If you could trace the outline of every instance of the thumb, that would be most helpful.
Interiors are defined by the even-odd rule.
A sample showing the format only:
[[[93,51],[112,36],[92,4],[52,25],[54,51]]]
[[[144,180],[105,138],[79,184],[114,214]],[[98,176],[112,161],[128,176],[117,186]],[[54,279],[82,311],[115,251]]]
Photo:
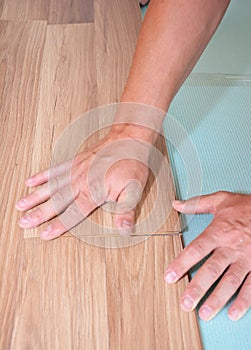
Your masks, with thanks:
[[[213,214],[220,203],[223,200],[224,192],[217,192],[210,194],[201,196],[197,196],[184,201],[175,200],[172,204],[173,208],[178,211],[185,214],[194,214],[211,213]]]
[[[141,186],[137,180],[133,180],[122,190],[117,199],[116,212],[114,216],[114,224],[119,230],[120,234],[132,234],[135,222],[135,213],[136,207],[141,198],[142,192]]]

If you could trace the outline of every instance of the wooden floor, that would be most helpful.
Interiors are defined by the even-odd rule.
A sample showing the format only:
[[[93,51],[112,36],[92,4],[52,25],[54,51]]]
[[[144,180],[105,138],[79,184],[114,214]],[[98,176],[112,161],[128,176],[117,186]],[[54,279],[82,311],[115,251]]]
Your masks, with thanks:
[[[140,25],[140,14],[137,1],[70,0],[0,0],[0,127],[1,163],[0,174],[2,183],[0,190],[1,205],[0,220],[2,229],[0,235],[0,349],[102,349],[201,349],[200,337],[195,313],[183,313],[179,306],[179,298],[188,281],[186,277],[174,286],[166,286],[163,277],[165,269],[182,248],[180,235],[169,235],[167,231],[178,232],[177,216],[173,211],[162,228],[157,231],[158,235],[147,238],[147,232],[140,230],[141,242],[137,244],[136,236],[123,243],[124,238],[116,238],[120,246],[129,245],[125,248],[102,248],[86,243],[70,234],[48,243],[41,241],[38,237],[40,230],[25,232],[25,239],[23,232],[18,226],[19,213],[14,208],[17,200],[25,194],[24,181],[29,175],[50,165],[51,152],[59,136],[66,126],[77,117],[92,108],[119,100],[130,65]],[[174,193],[170,171],[165,178],[161,179],[165,205],[170,208]],[[147,193],[152,193],[142,204],[143,209],[151,205],[154,197],[154,186],[153,181],[148,184]],[[107,246],[110,238],[102,236],[102,244]],[[102,221],[102,214],[96,214],[95,220]],[[162,139],[160,146],[165,156]],[[94,233],[88,228],[84,228],[87,233]]]

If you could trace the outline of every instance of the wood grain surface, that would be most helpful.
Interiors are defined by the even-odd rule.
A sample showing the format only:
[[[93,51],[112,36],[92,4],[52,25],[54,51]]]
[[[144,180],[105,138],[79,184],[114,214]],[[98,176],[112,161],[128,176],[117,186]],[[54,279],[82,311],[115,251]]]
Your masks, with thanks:
[[[94,5],[93,0],[30,0],[0,0],[0,20],[44,20],[51,24],[59,24],[82,23],[89,23],[94,21]]]
[[[0,129],[1,165],[0,172],[2,183],[0,191],[1,205],[0,220],[1,224],[0,241],[0,349],[59,349],[108,349],[202,349],[195,313],[182,313],[179,304],[179,298],[188,281],[187,276],[174,286],[166,285],[163,278],[165,268],[182,249],[181,236],[162,235],[149,237],[145,234],[140,241],[129,237],[90,237],[89,244],[73,236],[45,242],[37,238],[24,239],[22,230],[18,226],[19,215],[14,208],[16,201],[25,193],[24,180],[33,172],[48,166],[53,143],[70,121],[92,108],[105,103],[116,102],[123,88],[130,64],[140,24],[139,10],[135,1],[114,1],[114,7],[104,0],[94,0],[94,23],[65,24],[61,16],[62,24],[50,25],[45,21],[33,20],[41,17],[26,18],[21,22],[12,17],[10,21],[0,21]],[[0,7],[3,14],[7,6],[15,5],[14,1],[5,0]],[[39,12],[46,2],[38,2],[37,8],[26,13]],[[173,186],[168,195],[168,206],[174,195]],[[28,0],[25,6],[32,6]],[[172,183],[170,177],[166,183]]]
[[[41,62],[46,32],[46,22],[14,22],[0,21],[0,116],[1,120],[0,137],[1,150],[0,154],[1,160],[0,174],[1,178],[0,196],[1,200],[0,220],[1,224],[0,243],[0,318],[1,322],[0,339],[0,349],[25,349],[23,341],[17,346],[13,346],[14,337],[18,320],[22,317],[30,317],[24,313],[19,314],[19,307],[23,307],[25,302],[24,297],[26,293],[25,284],[33,278],[24,271],[23,261],[24,257],[24,242],[22,230],[17,225],[19,215],[15,209],[15,200],[23,194],[23,184],[30,171],[30,158],[32,154],[34,135],[34,128],[37,109],[37,101]],[[34,312],[31,308],[28,313]],[[37,298],[34,293],[32,298]],[[30,283],[29,288],[33,288]]]
[[[115,1],[111,4],[96,0],[95,7],[96,15],[94,24],[84,24],[48,26],[42,64],[39,100],[32,164],[32,174],[50,167],[52,158],[57,154],[57,164],[72,158],[76,154],[77,144],[81,145],[83,141],[88,138],[87,147],[100,138],[101,131],[94,134],[93,130],[100,130],[102,126],[102,120],[107,119],[111,124],[116,112],[116,108],[100,108],[92,112],[84,113],[94,107],[118,101],[123,90],[135,47],[140,24],[137,3],[133,1],[125,2]],[[134,229],[134,235],[142,235],[156,233],[176,233],[180,230],[178,217],[171,206],[174,195],[172,177],[169,166],[164,168],[165,164],[155,164],[154,169],[162,168],[162,172],[158,176],[158,181],[151,175],[144,190],[142,199],[137,208],[137,224]],[[119,235],[114,226],[113,215],[109,208],[109,204],[97,210],[70,232],[82,239],[88,236]],[[164,137],[160,136],[156,145],[168,163],[168,156]],[[39,237],[41,231],[45,226],[25,231],[25,237]],[[63,130],[77,117],[81,118],[72,131],[68,132]],[[129,34],[126,28],[132,28]],[[117,16],[121,12],[125,16]],[[67,85],[67,89],[61,88]]]

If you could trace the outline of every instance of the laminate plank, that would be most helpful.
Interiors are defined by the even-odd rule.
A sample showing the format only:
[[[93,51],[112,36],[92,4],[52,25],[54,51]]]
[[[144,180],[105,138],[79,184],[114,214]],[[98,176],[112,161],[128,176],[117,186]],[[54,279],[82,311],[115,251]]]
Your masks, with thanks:
[[[4,5],[4,0],[0,0],[0,20],[1,18]]]
[[[0,193],[1,203],[0,220],[1,224],[0,241],[0,317],[1,321],[0,344],[0,349],[11,349],[12,339],[17,317],[16,308],[22,291],[16,287],[23,277],[20,271],[23,259],[23,239],[22,230],[18,229],[17,222],[19,216],[15,209],[15,203],[22,194],[24,182],[30,170],[30,164],[34,135],[34,125],[37,109],[37,99],[41,62],[46,30],[45,22],[28,22],[30,23],[0,21],[0,150],[0,161],[1,165],[0,170],[1,182]]]
[[[195,320],[194,314],[181,312],[178,306],[182,291],[185,287],[188,280],[184,279],[174,286],[167,286],[164,281],[163,276],[166,267],[171,261],[180,249],[180,242],[178,237],[164,236],[151,237],[144,242],[137,245],[122,249],[117,249],[112,252],[106,248],[106,266],[109,268],[107,276],[107,299],[109,327],[110,332],[109,341],[109,349],[168,349],[172,350],[181,349],[201,349],[199,330]]]
[[[19,349],[53,349],[57,350],[66,349],[109,349],[109,333],[107,315],[109,311],[107,307],[106,280],[106,269],[103,249],[89,246],[76,239],[58,240],[46,243],[36,239],[25,239],[21,263],[19,267],[20,277],[16,283],[16,300],[14,304],[15,313],[13,323],[8,324],[12,331],[10,337],[4,336],[7,341],[11,337],[11,346],[2,348]]]
[[[0,13],[1,17],[0,18],[2,20],[13,20],[18,21],[18,20],[22,21],[33,20],[47,20],[49,15],[49,7],[50,3],[49,0],[43,0],[45,1],[37,0],[18,0],[20,1],[12,0],[2,0],[2,10]]]
[[[94,19],[94,9],[93,0],[23,0],[1,0],[0,5],[0,18],[3,20],[43,20],[48,21],[49,24],[60,24],[83,23],[92,23]]]
[[[94,41],[94,29],[93,24],[73,24],[69,26],[63,25],[48,25],[42,65],[42,72],[40,84],[40,89],[34,146],[32,160],[32,173],[51,167],[51,157],[56,143],[64,129],[68,127],[71,122],[83,113],[97,105],[97,90],[95,66],[95,60],[93,43]],[[84,134],[90,134],[91,127],[98,129],[99,125],[97,118],[92,118],[90,124],[77,128],[77,134],[70,135],[67,140],[64,138],[62,147],[59,151],[62,161],[69,159],[74,142],[74,140],[81,140]],[[41,227],[38,229],[25,231],[25,237],[38,237]]]
[[[97,93],[96,80],[94,61],[94,52],[93,43],[94,37],[93,24],[73,24],[69,26],[63,25],[47,26],[46,39],[43,56],[38,107],[38,111],[36,123],[35,142],[32,161],[32,171],[36,172],[51,165],[51,154],[56,141],[65,128],[75,119],[83,113],[97,105],[97,101],[96,97]],[[65,148],[67,157],[68,144]]]
[[[88,140],[81,148],[90,146],[94,141],[100,139],[104,133],[104,129],[93,134],[92,130],[98,130],[102,128],[102,121],[108,114],[111,122],[116,112],[116,108],[103,108],[88,113],[79,120],[73,128],[69,129],[68,125],[88,110],[98,105],[115,102],[122,91],[131,62],[139,28],[139,21],[138,6],[133,1],[127,2],[121,7],[119,2],[106,5],[104,1],[95,1],[95,24],[87,24],[66,26],[62,25],[48,26],[43,59],[41,84],[38,113],[32,163],[32,173],[49,167],[52,150],[57,156],[57,163],[63,162],[73,157],[81,140]],[[174,191],[170,166],[158,177],[158,182],[151,175],[148,181],[136,212],[137,222],[134,231],[134,235],[142,235],[156,233],[175,233],[180,231],[178,216],[171,207]],[[91,243],[93,239],[88,237],[110,235],[118,237],[120,236],[113,223],[113,214],[107,210],[107,205],[93,212],[85,221],[70,231],[76,236]],[[164,137],[159,137],[156,146],[168,163],[168,157]],[[43,227],[25,231],[25,237],[38,237]],[[68,127],[63,137],[59,135]],[[128,34],[127,26],[133,30]],[[114,17],[114,22],[108,19]],[[130,19],[127,25],[126,18]],[[138,241],[137,237],[132,241]],[[135,17],[135,21],[131,20]]]
[[[95,20],[94,22],[95,28],[96,65],[97,69],[98,98],[99,105],[104,105],[110,103],[119,102],[124,88],[134,53],[141,24],[141,15],[139,9],[138,2],[133,0],[124,1],[116,0],[112,1],[96,0],[94,2]]]
[[[92,23],[94,20],[94,7],[93,0],[50,0],[50,4],[48,22],[50,24],[60,24],[81,23]]]

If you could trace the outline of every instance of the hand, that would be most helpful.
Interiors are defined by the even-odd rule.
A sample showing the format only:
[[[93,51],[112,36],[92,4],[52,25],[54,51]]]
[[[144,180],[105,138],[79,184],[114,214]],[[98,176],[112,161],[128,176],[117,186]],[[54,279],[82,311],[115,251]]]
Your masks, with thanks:
[[[92,211],[106,202],[117,202],[118,209],[114,217],[115,225],[122,233],[130,233],[135,220],[135,207],[140,200],[142,192],[148,177],[148,170],[147,163],[151,145],[143,140],[136,137],[131,137],[119,130],[119,132],[110,132],[107,136],[87,150],[79,154],[72,160],[48,170],[36,174],[26,181],[27,187],[37,187],[34,191],[19,201],[16,206],[20,212],[34,209],[21,218],[19,223],[22,228],[33,228],[57,216],[50,224],[45,231],[41,233],[41,238],[49,240],[58,237],[76,225],[88,216]]]
[[[210,224],[193,242],[189,244],[171,264],[168,268],[165,274],[165,278],[166,282],[171,283],[175,282],[185,274],[192,267],[210,253],[212,254],[198,271],[185,290],[181,299],[181,306],[186,311],[190,311],[194,309],[198,303],[215,281],[220,280],[215,289],[199,309],[199,316],[204,320],[208,320],[214,317],[217,313],[227,302],[240,287],[238,295],[228,311],[229,317],[233,320],[239,320],[251,306],[251,195],[247,195],[235,194],[227,192],[218,192],[213,194],[190,199],[186,201],[174,201],[173,206],[177,211],[188,214],[195,213],[212,213],[215,217]]]

